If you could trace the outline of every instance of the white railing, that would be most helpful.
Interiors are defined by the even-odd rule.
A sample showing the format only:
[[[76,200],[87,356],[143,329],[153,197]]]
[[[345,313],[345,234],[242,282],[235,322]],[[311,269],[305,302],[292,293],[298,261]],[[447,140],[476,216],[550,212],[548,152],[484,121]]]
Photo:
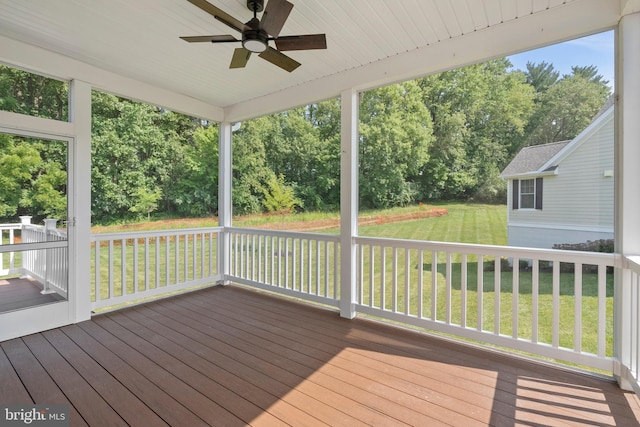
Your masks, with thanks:
[[[16,255],[14,251],[8,252],[0,252],[0,275],[18,274],[22,273],[21,266],[16,264]],[[21,224],[0,224],[0,246],[8,244],[9,245],[15,244],[16,238],[16,231],[21,230]]]
[[[607,371],[614,372],[613,347],[613,268],[618,258],[612,254],[530,249],[508,247],[357,237],[359,259],[357,310],[367,314],[512,349]]]
[[[630,256],[624,258],[625,266],[624,276],[626,276],[623,285],[628,282],[629,288],[621,291],[625,297],[620,299],[622,315],[615,317],[622,322],[627,322],[627,327],[621,327],[621,337],[624,343],[621,358],[622,365],[621,369],[627,372],[622,372],[622,377],[626,379],[637,394],[640,395],[640,256]]]
[[[357,250],[356,311],[361,313],[536,355],[615,373],[626,366],[637,385],[640,365],[640,261],[630,258],[623,260],[619,255],[596,253],[361,237],[354,237]],[[340,241],[337,235],[237,228],[206,228],[92,235],[92,309],[97,310],[201,285],[230,281],[336,307],[340,306]],[[614,324],[613,268],[630,277],[631,297],[624,300],[631,320],[630,360],[620,368],[619,359],[614,358]]]
[[[44,285],[43,293],[49,293],[55,292],[67,298],[68,288],[68,251],[66,246],[56,248],[29,250],[22,252],[22,272],[32,277]],[[21,232],[22,243],[65,242],[68,240],[66,231],[57,229],[55,224],[57,220],[53,220],[45,219],[45,226],[41,226],[30,224],[23,224]]]
[[[43,293],[51,293],[55,292],[66,298],[68,290],[68,270],[67,245],[52,245],[57,247],[26,249],[4,251],[0,252],[0,275],[12,275],[16,274],[30,276],[43,285]],[[6,224],[0,225],[0,245],[36,244],[67,241],[67,234],[65,230],[56,229],[56,219],[45,219],[45,226],[30,224],[31,217],[21,217],[21,224]]]
[[[332,306],[339,306],[339,236],[314,233],[302,233],[251,229],[229,228],[230,274],[229,279],[236,282]]]
[[[134,302],[187,288],[214,283],[222,279],[222,275],[218,273],[218,243],[222,228],[200,228],[142,232],[92,234],[91,238],[92,242],[92,309],[95,310],[122,304]]]

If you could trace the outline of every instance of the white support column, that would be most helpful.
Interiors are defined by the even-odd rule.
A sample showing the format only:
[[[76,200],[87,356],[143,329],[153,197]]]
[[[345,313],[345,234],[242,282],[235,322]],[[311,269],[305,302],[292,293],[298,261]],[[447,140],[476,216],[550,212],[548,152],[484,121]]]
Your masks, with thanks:
[[[223,122],[219,124],[219,180],[218,209],[219,225],[224,228],[232,226],[232,127],[230,122]],[[223,284],[228,284],[227,278],[230,272],[229,233],[225,230],[221,238],[218,242],[218,273],[223,275]]]
[[[340,316],[351,319],[355,317],[357,259],[356,246],[353,240],[358,234],[358,154],[359,140],[358,135],[359,113],[359,94],[354,90],[344,90],[341,95],[341,204],[340,243],[341,247],[340,268]]]
[[[91,93],[92,87],[87,83],[75,80],[70,83],[70,120],[74,127],[75,141],[71,158],[72,162],[69,166],[71,172],[70,177],[73,181],[68,195],[72,217],[67,219],[69,226],[69,241],[68,259],[69,275],[70,319],[75,322],[91,319],[90,280],[91,256],[91,140]]]
[[[620,22],[617,34],[616,65],[616,92],[617,96],[616,115],[616,201],[615,205],[616,219],[615,236],[616,252],[625,255],[640,255],[640,222],[637,217],[640,210],[640,194],[637,189],[640,178],[640,100],[640,28],[640,13],[634,13],[623,17]],[[615,374],[619,384],[623,389],[631,389],[626,367],[630,366],[632,352],[630,339],[632,331],[631,322],[631,273],[618,269],[616,276],[614,295],[614,356],[622,365],[621,372]]]

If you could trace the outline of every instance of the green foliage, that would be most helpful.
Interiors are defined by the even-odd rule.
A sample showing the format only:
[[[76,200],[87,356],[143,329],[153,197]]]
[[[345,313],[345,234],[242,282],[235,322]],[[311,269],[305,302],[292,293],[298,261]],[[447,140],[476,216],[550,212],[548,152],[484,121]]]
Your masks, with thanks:
[[[284,175],[286,182],[296,182],[296,191],[306,209],[321,210],[337,206],[339,202],[340,107],[337,99],[294,109],[268,117],[269,124],[263,137],[265,149],[265,164],[275,175]]]
[[[513,145],[515,140],[524,133],[526,125],[534,107],[534,92],[523,73],[510,71],[511,63],[503,58],[422,78],[418,82],[422,89],[423,99],[432,116],[435,141],[429,148],[429,160],[416,179],[420,182],[421,199],[457,199],[471,197],[487,182],[496,177],[498,171],[505,167],[517,150]]]
[[[416,194],[411,183],[411,177],[417,176],[427,163],[429,156],[429,147],[433,139],[431,117],[422,100],[422,93],[416,81],[412,81],[376,89],[366,93],[360,106],[360,203],[363,208],[381,208],[406,205],[415,201]]]
[[[471,201],[479,203],[506,204],[507,202],[507,184],[499,175],[500,171],[496,169],[480,186],[470,199]]]
[[[610,89],[601,81],[579,75],[566,76],[539,96],[539,104],[533,117],[529,124],[525,145],[536,145],[572,139],[586,128],[603,105],[610,94]]]
[[[537,93],[545,92],[548,88],[554,85],[558,80],[560,76],[559,72],[555,70],[553,65],[544,61],[538,64],[527,62],[525,75],[527,83],[532,85]]]
[[[267,188],[263,189],[264,197],[262,203],[267,211],[271,213],[279,213],[288,214],[293,212],[298,207],[302,206],[300,200],[296,198],[294,189],[291,185],[287,185],[282,174],[277,177],[274,173],[267,182]]]
[[[177,184],[165,188],[166,197],[171,200],[179,214],[192,217],[210,216],[216,214],[218,206],[218,126],[207,126],[196,129],[193,135],[193,143],[184,147],[184,161],[175,166],[174,173],[176,177],[172,180]]]
[[[20,70],[8,67],[0,64],[0,110],[14,112],[34,116],[66,121],[68,116],[68,83]]]
[[[39,219],[46,217],[61,218],[67,218],[67,205],[66,193],[67,187],[66,158],[66,145],[58,142],[21,138],[0,133],[0,219],[13,222],[18,215],[31,215]]]
[[[591,82],[602,86],[606,86],[609,82],[608,80],[604,80],[603,76],[598,74],[597,66],[593,65],[588,66],[571,66],[572,76],[581,77]],[[571,75],[565,75],[564,78],[570,78]]]
[[[138,188],[133,196],[134,196],[134,204],[128,209],[132,212],[140,214],[147,214],[147,220],[150,220],[150,214],[158,208],[158,202],[162,196],[161,190],[157,189],[153,191],[143,188]]]
[[[66,195],[67,183],[67,174],[65,170],[61,169],[60,165],[55,163],[49,163],[43,165],[39,175],[32,180],[32,189],[28,192],[23,192],[23,197],[20,204],[25,208],[29,208],[27,212],[37,217],[45,217],[66,220],[67,216],[67,199]]]
[[[359,176],[361,209],[392,207],[436,199],[455,200],[467,199],[495,203],[504,201],[506,189],[498,174],[523,146],[573,138],[588,125],[611,91],[595,66],[574,66],[571,75],[561,76],[550,63],[528,63],[525,71],[512,70],[509,61],[503,58],[373,90],[363,94],[360,107]],[[218,127],[201,120],[94,91],[92,110],[92,221],[121,220],[157,211],[165,215],[199,217],[218,214]],[[328,211],[339,207],[340,199],[341,112],[338,98],[243,122],[233,136],[232,202],[234,214],[258,213],[271,209],[291,209],[282,199],[288,187],[295,188],[296,209]],[[0,137],[0,216],[11,217],[23,213],[58,217],[66,213],[66,147],[48,143],[23,144],[5,135]],[[67,117],[68,84],[0,65],[0,109],[61,120]]]
[[[262,205],[261,201],[265,185],[270,175],[270,171],[266,164],[266,157],[265,142],[273,134],[272,130],[275,125],[273,116],[267,116],[241,123],[241,128],[237,131],[232,140],[233,163],[232,196],[234,214],[246,214],[262,212]]]
[[[92,151],[92,211],[95,221],[110,218],[126,218],[131,209],[136,203],[136,195],[143,191],[154,191],[175,184],[177,171],[185,164],[185,149],[182,141],[173,134],[165,131],[157,124],[160,117],[167,113],[152,106],[122,99],[105,93],[93,92]],[[173,205],[169,199],[165,204],[165,211],[171,211]]]

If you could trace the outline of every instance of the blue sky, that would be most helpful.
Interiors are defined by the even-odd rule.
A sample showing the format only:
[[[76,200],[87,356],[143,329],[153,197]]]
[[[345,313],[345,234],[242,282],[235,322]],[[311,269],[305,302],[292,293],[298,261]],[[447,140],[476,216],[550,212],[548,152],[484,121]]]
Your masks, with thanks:
[[[613,87],[614,79],[614,31],[609,31],[590,36],[510,56],[508,58],[516,69],[526,70],[526,65],[528,61],[536,63],[545,62],[553,64],[555,69],[562,75],[571,73],[571,66],[577,65],[582,66],[596,65],[600,74],[609,82],[609,86]]]

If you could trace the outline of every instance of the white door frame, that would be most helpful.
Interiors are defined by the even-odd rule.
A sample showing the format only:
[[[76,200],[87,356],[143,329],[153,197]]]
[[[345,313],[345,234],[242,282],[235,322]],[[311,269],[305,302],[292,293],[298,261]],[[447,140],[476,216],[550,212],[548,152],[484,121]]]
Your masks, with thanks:
[[[67,231],[67,241],[40,243],[11,245],[12,250],[40,249],[55,247],[67,247],[67,299],[53,303],[31,307],[0,314],[0,342],[6,340],[73,323],[74,315],[73,309],[77,295],[75,277],[72,273],[75,267],[74,254],[75,228],[70,220]],[[73,196],[75,188],[74,172],[75,158],[75,140],[72,136],[55,134],[48,132],[17,129],[13,126],[7,126],[0,119],[0,133],[23,137],[65,142],[67,146],[67,218],[59,218],[65,221],[75,217],[75,201]]]

